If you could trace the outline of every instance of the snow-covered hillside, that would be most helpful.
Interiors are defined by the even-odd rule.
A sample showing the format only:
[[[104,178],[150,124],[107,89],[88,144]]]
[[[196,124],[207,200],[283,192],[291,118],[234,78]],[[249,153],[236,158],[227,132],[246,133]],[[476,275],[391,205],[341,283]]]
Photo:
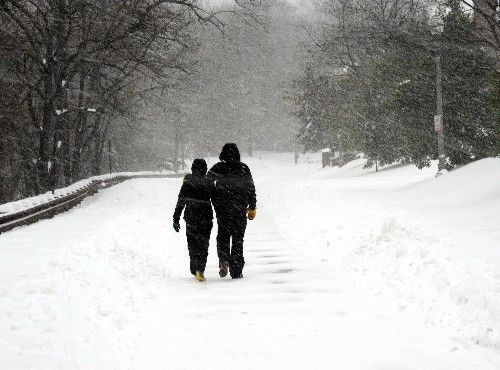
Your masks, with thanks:
[[[275,185],[262,195],[285,239],[310,258],[313,264],[321,265],[349,284],[366,290],[382,299],[387,308],[398,311],[397,316],[406,319],[411,317],[430,327],[443,328],[452,338],[500,350],[500,159],[484,159],[435,179],[436,165],[421,171],[412,166],[389,167],[377,173],[363,168],[364,160],[358,159],[341,168],[317,170],[312,174],[307,174],[308,165],[301,165],[305,172],[300,178],[283,177],[270,179]],[[273,172],[284,168],[282,162]]]
[[[258,214],[247,230],[244,280],[219,279],[214,237],[211,243],[206,283],[196,283],[189,274],[184,234],[175,234],[170,223],[181,179],[134,179],[98,193],[66,214],[0,235],[0,364],[7,369],[101,368],[240,369],[320,368],[325,369],[496,369],[500,367],[500,243],[500,159],[483,160],[436,179],[434,167],[420,171],[411,166],[389,167],[377,173],[363,168],[363,160],[354,161],[343,168],[320,170],[317,155],[304,156],[298,166],[293,165],[293,154],[261,154],[246,161],[253,171],[258,193]]]

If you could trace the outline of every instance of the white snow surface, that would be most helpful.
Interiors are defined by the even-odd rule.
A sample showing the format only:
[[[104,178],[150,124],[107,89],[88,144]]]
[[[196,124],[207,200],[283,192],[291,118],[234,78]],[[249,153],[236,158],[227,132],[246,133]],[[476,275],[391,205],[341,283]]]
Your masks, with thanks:
[[[172,231],[172,214],[182,179],[133,179],[100,192],[64,214],[0,235],[0,362],[2,369],[323,369],[500,369],[500,159],[486,159],[436,178],[436,166],[420,171],[412,166],[388,167],[377,173],[365,168],[361,158],[341,168],[319,170],[320,154],[308,155],[295,167],[292,154],[259,153],[256,158],[244,158],[254,173],[258,196],[257,219],[248,225],[245,245],[246,263],[243,280],[220,279],[218,275],[214,226],[205,283],[198,283],[190,276],[185,234]]]
[[[171,171],[145,171],[141,172],[124,172],[107,174],[90,177],[90,178],[78,181],[64,188],[55,189],[54,193],[50,191],[39,195],[23,199],[2,204],[0,204],[0,216],[10,214],[29,209],[41,204],[47,203],[57,198],[73,194],[88,187],[93,182],[98,181],[105,184],[106,181],[110,181],[118,177],[129,176],[157,176],[173,174],[175,173]]]

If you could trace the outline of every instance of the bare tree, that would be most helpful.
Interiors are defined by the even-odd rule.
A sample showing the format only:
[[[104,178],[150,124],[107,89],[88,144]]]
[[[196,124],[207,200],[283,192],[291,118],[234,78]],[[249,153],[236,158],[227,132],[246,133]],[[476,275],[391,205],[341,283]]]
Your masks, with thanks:
[[[189,29],[194,22],[210,24],[223,31],[224,25],[219,12],[206,9],[196,0],[156,0],[108,1],[86,0],[0,0],[0,66],[2,72],[1,101],[11,98],[8,104],[2,104],[0,111],[1,122],[7,122],[6,116],[12,112],[10,128],[2,123],[2,130],[9,130],[10,140],[18,145],[17,155],[23,158],[26,185],[24,194],[44,192],[92,173],[98,173],[105,144],[113,123],[118,117],[128,114],[138,98],[144,96],[145,91],[171,88],[178,75],[189,73],[194,63],[186,57],[197,47]],[[236,0],[236,8],[223,12],[241,18],[248,22],[255,19],[254,2]]]
[[[484,41],[497,51],[500,47],[500,1],[496,0],[462,0],[461,2],[464,7],[471,9],[474,13],[474,15],[478,29],[478,33]]]

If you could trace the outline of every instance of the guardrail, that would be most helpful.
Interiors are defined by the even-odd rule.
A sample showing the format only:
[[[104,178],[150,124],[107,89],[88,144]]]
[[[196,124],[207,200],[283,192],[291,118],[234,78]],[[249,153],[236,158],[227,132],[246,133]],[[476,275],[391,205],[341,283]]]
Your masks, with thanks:
[[[173,173],[171,174],[136,174],[118,175],[109,177],[92,179],[87,183],[75,189],[68,190],[67,192],[61,191],[57,194],[53,193],[52,199],[17,211],[9,212],[4,214],[0,213],[0,234],[10,230],[18,226],[27,225],[43,219],[51,218],[72,208],[87,197],[96,193],[101,189],[107,188],[127,180],[137,178],[179,178],[184,176],[184,173]]]

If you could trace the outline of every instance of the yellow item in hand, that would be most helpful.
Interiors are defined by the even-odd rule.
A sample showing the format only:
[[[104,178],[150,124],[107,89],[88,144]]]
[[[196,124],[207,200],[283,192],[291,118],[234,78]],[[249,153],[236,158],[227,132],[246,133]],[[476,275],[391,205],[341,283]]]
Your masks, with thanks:
[[[256,210],[254,209],[248,209],[247,212],[247,216],[249,220],[251,220],[255,219],[256,215]]]

